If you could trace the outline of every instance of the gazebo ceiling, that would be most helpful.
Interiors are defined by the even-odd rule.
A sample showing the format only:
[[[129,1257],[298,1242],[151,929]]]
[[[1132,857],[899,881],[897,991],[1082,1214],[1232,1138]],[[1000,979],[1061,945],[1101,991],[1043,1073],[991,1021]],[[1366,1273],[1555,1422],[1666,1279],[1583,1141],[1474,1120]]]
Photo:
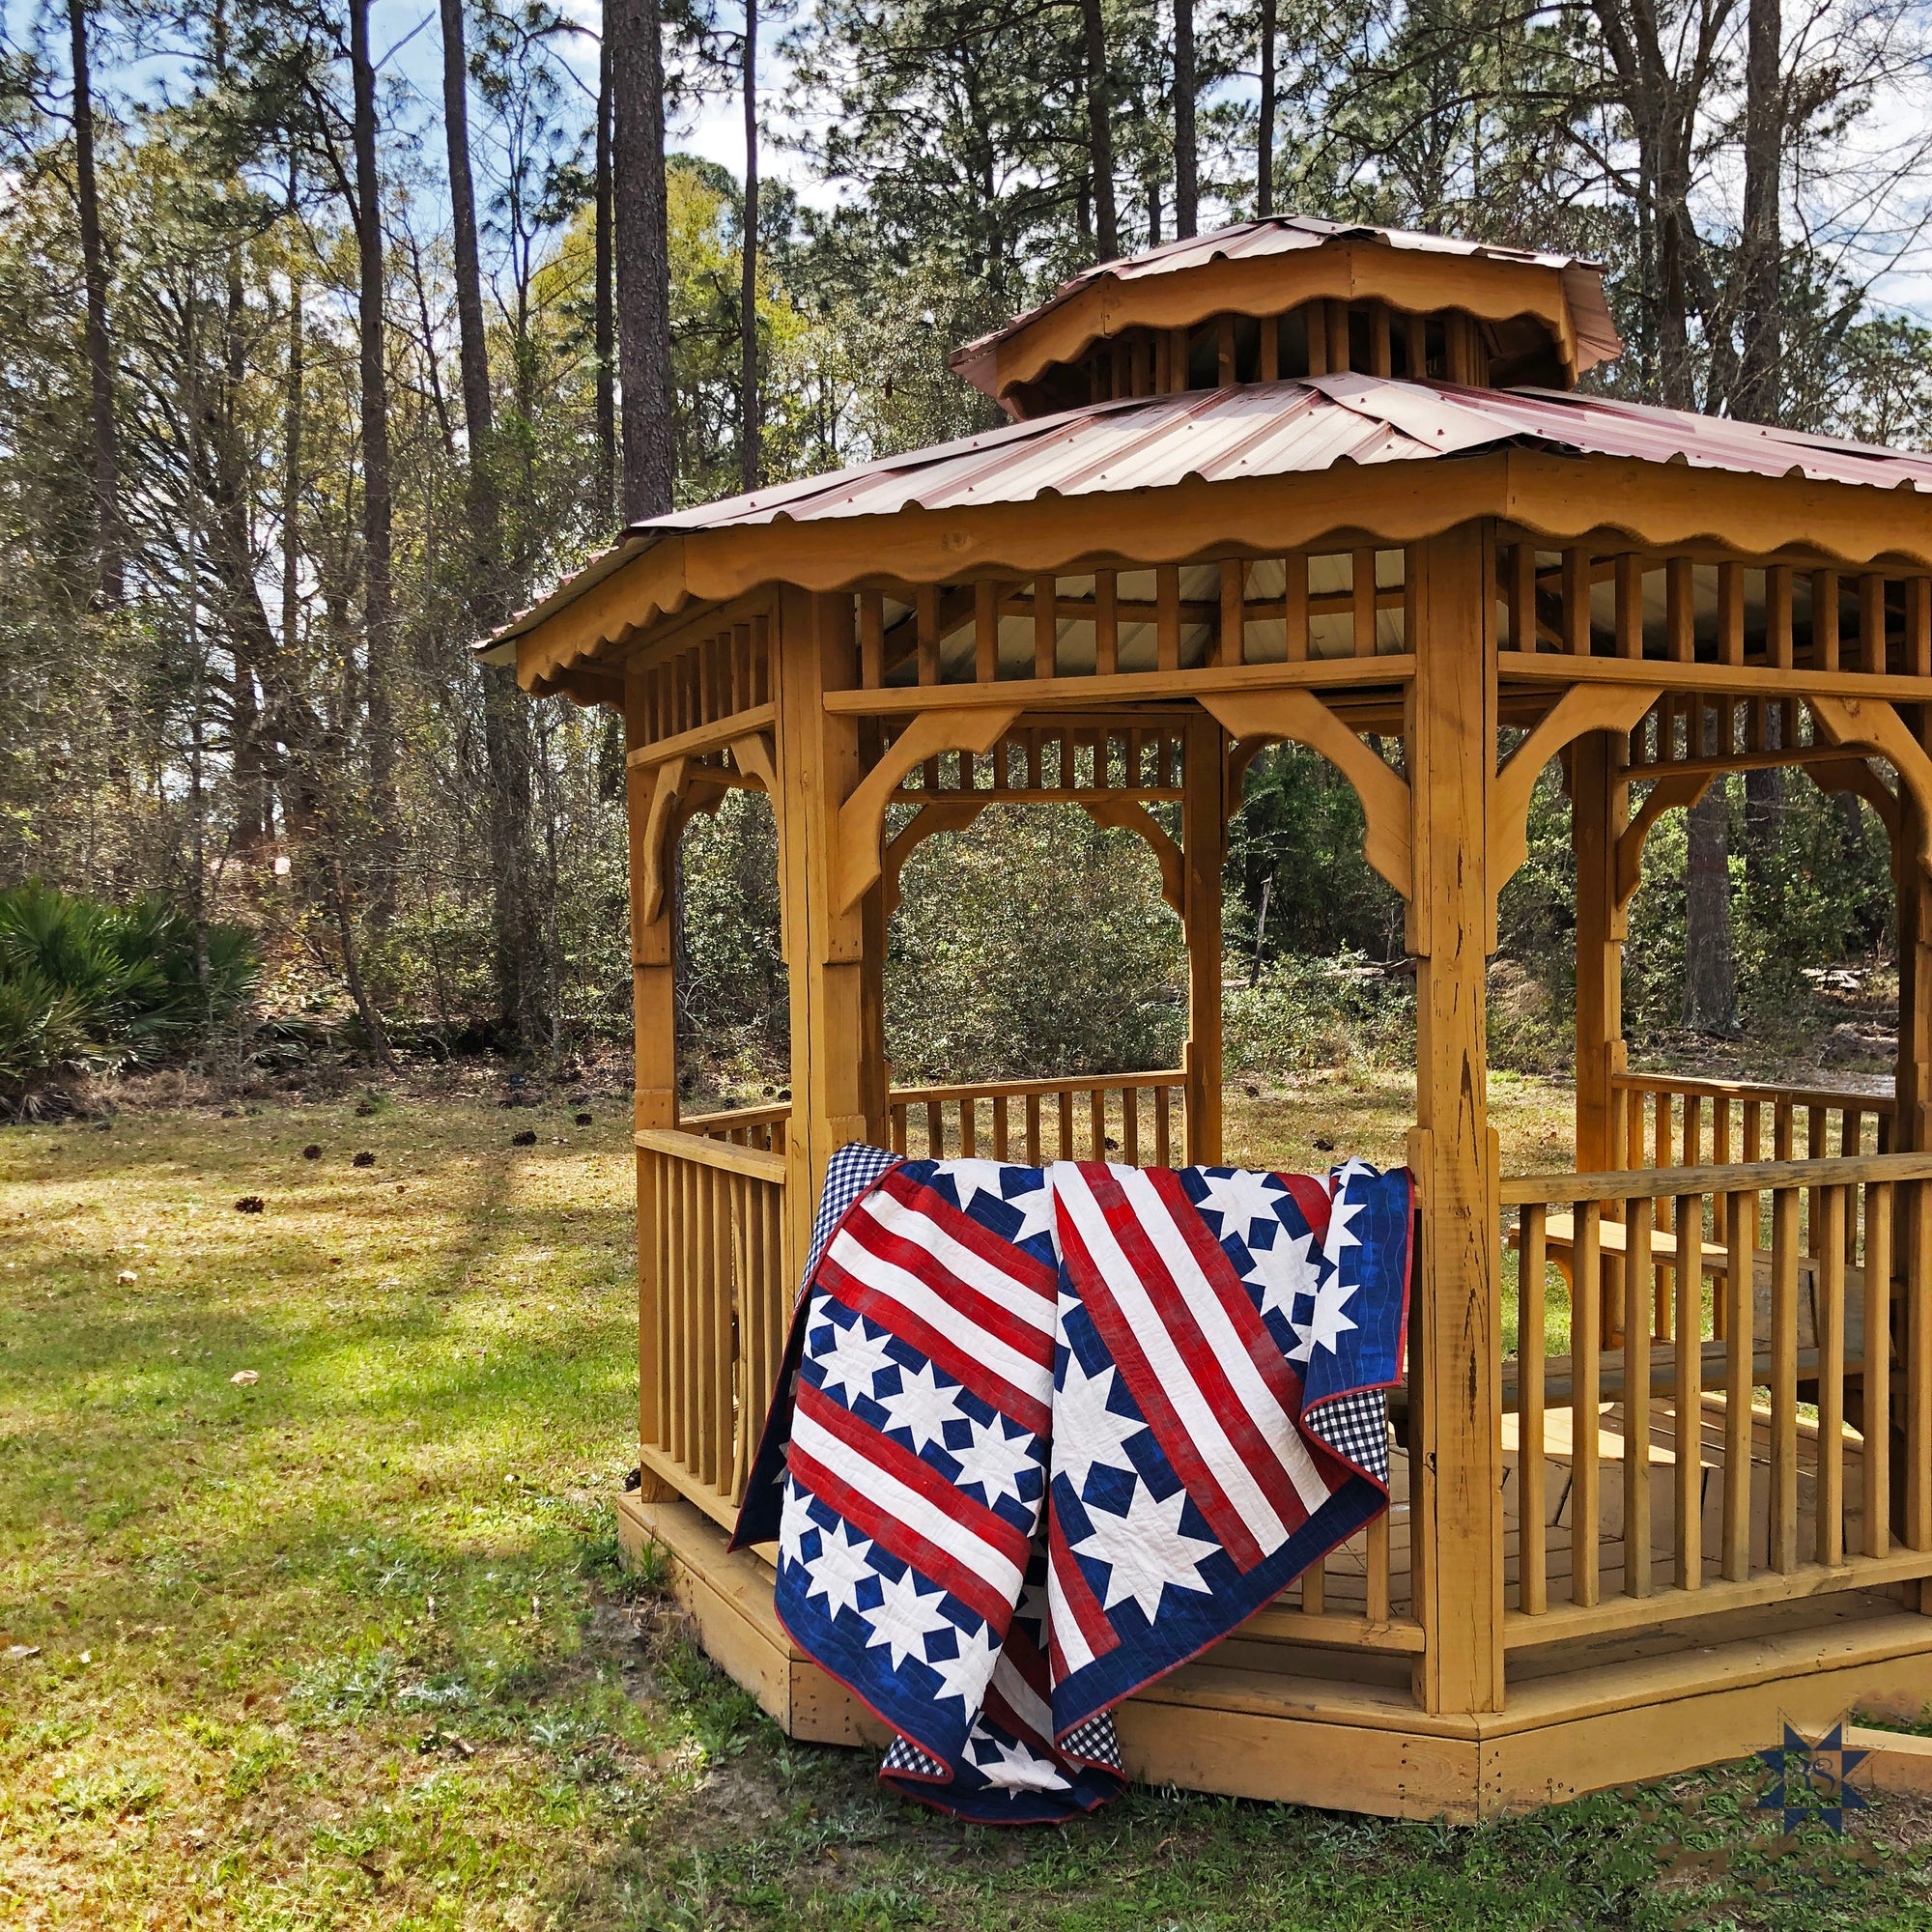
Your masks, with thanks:
[[[1035,416],[1088,395],[1077,371],[1083,357],[1132,331],[1187,329],[1218,316],[1283,317],[1309,301],[1379,302],[1409,315],[1462,313],[1485,325],[1501,380],[1556,380],[1568,386],[1588,370],[1618,355],[1624,346],[1610,318],[1598,264],[1565,254],[1506,247],[1367,224],[1347,224],[1293,213],[1235,225],[1087,270],[1064,283],[1047,301],[953,354],[952,369],[1017,417]]]

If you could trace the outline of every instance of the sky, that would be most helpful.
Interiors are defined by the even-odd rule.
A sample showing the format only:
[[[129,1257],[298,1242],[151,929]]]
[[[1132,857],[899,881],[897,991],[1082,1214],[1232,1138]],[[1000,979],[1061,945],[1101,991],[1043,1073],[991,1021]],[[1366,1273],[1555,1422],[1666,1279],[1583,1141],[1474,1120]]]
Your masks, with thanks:
[[[370,32],[386,84],[403,89],[403,124],[421,145],[424,179],[413,191],[433,201],[440,195],[440,49],[436,0],[374,0]],[[1861,187],[1899,159],[1932,145],[1932,129],[1923,107],[1924,73],[1913,73],[1907,83],[1887,87],[1848,145],[1838,174],[1815,185],[1807,213],[1826,229],[1840,210],[1859,208]],[[785,140],[800,125],[789,111],[785,66],[776,50],[777,34],[766,28],[760,55],[763,138],[759,156],[766,178],[784,181],[808,205],[830,206],[839,198],[841,188],[816,180]],[[735,93],[712,95],[678,113],[668,133],[670,148],[702,156],[741,176],[745,158],[742,112]],[[1879,275],[1870,290],[1875,304],[1932,323],[1932,245],[1914,242],[1889,272]],[[45,35],[46,53],[59,65],[65,56],[64,11],[43,0],[0,0],[0,17],[15,45]],[[165,58],[127,59],[119,46],[105,49],[115,62],[107,83],[123,99],[138,99],[183,84],[180,65]],[[566,59],[580,85],[586,112],[595,93],[601,0],[563,0],[564,13],[585,30],[568,43]],[[1915,188],[1893,196],[1911,223],[1932,203],[1932,156]],[[1883,242],[1856,265],[1866,273],[1877,268],[1889,251]],[[727,32],[743,19],[729,0],[719,0]],[[1725,183],[1726,199],[1736,207],[1736,184]]]

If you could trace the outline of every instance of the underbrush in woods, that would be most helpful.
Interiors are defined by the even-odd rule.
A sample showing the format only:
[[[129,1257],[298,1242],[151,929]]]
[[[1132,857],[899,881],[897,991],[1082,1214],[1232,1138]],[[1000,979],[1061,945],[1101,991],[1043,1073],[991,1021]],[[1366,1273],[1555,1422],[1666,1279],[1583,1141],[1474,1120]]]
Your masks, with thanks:
[[[1861,1816],[1853,1848],[1817,1847],[1830,1886],[1785,1899],[1742,1771],[1681,1781],[1662,1795],[1608,1796],[1476,1831],[1142,1791],[1065,1831],[1000,1833],[958,1826],[878,1792],[873,1755],[791,1745],[695,1649],[653,1575],[619,1568],[610,1501],[635,1459],[635,1309],[626,1102],[578,1088],[567,1101],[504,1113],[482,1099],[393,1090],[386,1105],[276,1103],[228,1120],[208,1109],[0,1129],[0,1925],[296,1932],[468,1928],[945,1928],[1117,1932],[1180,1928],[1919,1925],[1932,1922],[1927,1814],[1894,1799]],[[1369,1076],[1344,1094],[1329,1080],[1229,1092],[1230,1136],[1247,1158],[1320,1166],[1311,1135],[1338,1130],[1385,1158],[1400,1146],[1402,1083]],[[1558,1131],[1554,1088],[1497,1080],[1506,1158],[1526,1157]],[[1669,1876],[1673,1845],[1728,1852],[1725,1887]]]
[[[155,898],[117,907],[30,881],[0,893],[0,1109],[15,1114],[61,1109],[61,1083],[155,1065],[236,1014],[254,989],[258,969],[253,940],[240,925],[195,923],[185,911]]]

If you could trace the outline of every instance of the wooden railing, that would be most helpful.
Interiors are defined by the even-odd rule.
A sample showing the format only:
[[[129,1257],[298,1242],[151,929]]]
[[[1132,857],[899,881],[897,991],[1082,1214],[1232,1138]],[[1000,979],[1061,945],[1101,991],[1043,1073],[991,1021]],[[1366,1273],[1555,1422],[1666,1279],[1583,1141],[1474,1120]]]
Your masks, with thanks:
[[[1077,1078],[1001,1081],[894,1089],[889,1096],[891,1146],[895,1152],[924,1158],[987,1157],[1037,1166],[1054,1159],[1114,1161],[1128,1165],[1179,1166],[1184,1159],[1184,1075],[1179,1068]]]
[[[1610,1087],[1621,1098],[1621,1126],[1612,1156],[1618,1166],[1629,1169],[1833,1156],[1889,1151],[1895,1108],[1892,1096],[1832,1089],[1811,1090],[1636,1072],[1614,1075]]]
[[[734,1521],[782,1353],[793,1293],[785,1253],[783,1122],[784,1109],[754,1109],[636,1133],[643,1267],[642,1409],[644,1462],[723,1523]]]
[[[784,1152],[792,1107],[788,1100],[775,1104],[727,1110],[681,1118],[677,1125],[685,1132],[721,1140],[728,1144],[780,1154]]]
[[[1517,1210],[1518,1304],[1502,1368],[1507,1516],[1515,1524],[1506,1644],[1519,1645],[1932,1576],[1932,1155],[1908,1153],[1503,1179],[1500,1200]]]

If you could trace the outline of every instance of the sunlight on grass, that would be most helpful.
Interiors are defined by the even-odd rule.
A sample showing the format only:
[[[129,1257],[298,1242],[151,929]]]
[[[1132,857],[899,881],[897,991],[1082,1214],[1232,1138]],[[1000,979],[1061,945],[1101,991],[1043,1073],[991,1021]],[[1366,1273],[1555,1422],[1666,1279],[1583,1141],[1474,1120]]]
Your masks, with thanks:
[[[503,1112],[477,1095],[395,1094],[362,1116],[346,1101],[0,1131],[0,1925],[235,1928],[1006,1927],[1666,1925],[1686,1901],[1656,1892],[1656,1861],[1625,1800],[1599,1798],[1526,1821],[1466,1833],[1144,1791],[1068,1831],[1003,1834],[952,1825],[877,1791],[872,1755],[794,1746],[692,1647],[653,1579],[619,1573],[610,1499],[634,1461],[636,1347],[626,1102]],[[1229,1156],[1319,1171],[1318,1135],[1373,1158],[1399,1159],[1412,1099],[1397,1077],[1229,1094]],[[1506,1166],[1562,1164],[1568,1097],[1549,1084],[1495,1078]],[[1886,1897],[1916,1898],[1917,1855],[1887,1853]],[[1866,1906],[1851,1920],[1814,1911],[1807,1924],[1910,1922]]]

